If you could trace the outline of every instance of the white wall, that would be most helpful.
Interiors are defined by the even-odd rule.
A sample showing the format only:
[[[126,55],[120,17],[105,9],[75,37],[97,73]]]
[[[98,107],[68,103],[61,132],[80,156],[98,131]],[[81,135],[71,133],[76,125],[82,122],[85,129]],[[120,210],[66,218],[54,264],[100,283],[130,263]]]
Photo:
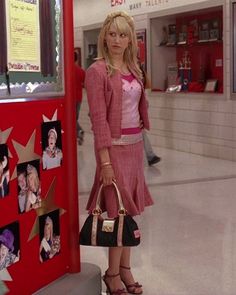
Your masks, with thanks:
[[[148,73],[151,73],[152,89],[158,89],[165,90],[166,88],[167,66],[168,64],[176,62],[176,51],[175,47],[158,46],[162,42],[163,34],[163,26],[167,26],[171,23],[175,23],[175,19],[171,18],[156,18],[151,21],[150,35],[151,37],[150,52],[150,56],[152,63],[151,71]]]

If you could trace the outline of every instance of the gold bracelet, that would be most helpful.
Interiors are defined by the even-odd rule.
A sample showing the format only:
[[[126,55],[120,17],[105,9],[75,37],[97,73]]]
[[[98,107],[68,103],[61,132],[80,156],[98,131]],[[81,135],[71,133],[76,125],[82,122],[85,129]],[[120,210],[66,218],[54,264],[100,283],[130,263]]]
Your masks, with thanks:
[[[113,164],[110,162],[103,162],[105,163],[101,163],[101,167],[109,166]]]

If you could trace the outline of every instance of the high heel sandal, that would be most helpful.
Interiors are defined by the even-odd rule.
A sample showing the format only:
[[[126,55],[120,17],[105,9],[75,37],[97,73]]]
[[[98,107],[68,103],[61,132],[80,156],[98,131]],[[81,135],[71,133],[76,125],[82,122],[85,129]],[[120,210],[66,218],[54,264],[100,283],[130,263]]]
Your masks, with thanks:
[[[121,278],[121,279],[125,286],[129,294],[134,294],[139,295],[143,293],[142,289],[140,292],[136,292],[136,290],[142,288],[142,284],[141,286],[138,282],[136,282],[132,284],[128,284],[124,281],[125,280]],[[131,268],[129,267],[124,266],[120,266],[120,268],[131,271]]]
[[[118,289],[113,291],[111,290],[109,285],[107,281],[106,281],[107,279],[116,277],[120,275],[119,273],[117,274],[111,275],[107,274],[107,271],[106,271],[104,276],[102,278],[107,288],[107,294],[114,295],[127,295],[127,293],[125,289],[126,288]]]

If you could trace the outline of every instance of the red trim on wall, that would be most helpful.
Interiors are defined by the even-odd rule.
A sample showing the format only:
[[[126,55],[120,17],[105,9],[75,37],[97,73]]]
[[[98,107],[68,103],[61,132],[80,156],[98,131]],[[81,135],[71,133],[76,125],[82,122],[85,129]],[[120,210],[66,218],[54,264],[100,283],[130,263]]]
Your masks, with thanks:
[[[78,208],[78,192],[77,169],[77,153],[76,130],[76,120],[74,92],[74,60],[73,15],[73,0],[64,0],[64,40],[65,74],[65,87],[66,91],[65,110],[66,138],[67,145],[66,146],[66,171],[65,180],[67,184],[65,197],[68,198],[68,208],[69,212],[68,217],[69,243],[69,270],[71,273],[80,271],[80,262],[79,243],[78,245],[79,237]]]

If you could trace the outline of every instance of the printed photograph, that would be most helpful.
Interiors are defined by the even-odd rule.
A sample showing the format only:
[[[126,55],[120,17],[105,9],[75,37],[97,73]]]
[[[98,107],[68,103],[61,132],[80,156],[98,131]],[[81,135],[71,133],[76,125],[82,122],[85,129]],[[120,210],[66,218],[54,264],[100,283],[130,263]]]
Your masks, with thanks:
[[[18,205],[19,213],[23,213],[41,207],[41,186],[39,168],[40,164],[40,160],[32,160],[34,161],[26,162],[17,165],[17,169],[18,197]]]
[[[20,257],[19,230],[19,222],[15,222],[1,228],[0,229],[0,271],[19,261]]]
[[[8,148],[9,147],[5,144],[0,144],[0,199],[5,197],[9,195],[9,182],[10,178],[9,167]]]
[[[62,163],[63,154],[62,150],[61,129],[61,122],[59,121],[53,121],[49,122],[46,122],[42,123],[42,148],[43,152],[42,157],[43,169],[46,170],[54,168],[60,167]]]
[[[51,259],[60,253],[60,233],[59,214],[59,210],[56,210],[41,216],[39,216],[39,225],[40,245],[39,252],[40,262],[44,262]]]

